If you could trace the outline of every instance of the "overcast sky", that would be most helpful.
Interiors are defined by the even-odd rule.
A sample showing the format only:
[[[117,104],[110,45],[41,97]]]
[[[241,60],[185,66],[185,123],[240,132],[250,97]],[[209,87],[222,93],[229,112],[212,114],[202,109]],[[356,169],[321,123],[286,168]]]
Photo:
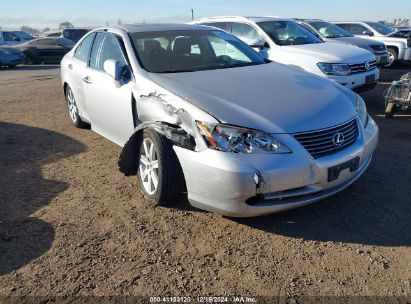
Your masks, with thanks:
[[[4,28],[18,28],[23,25],[27,25],[41,29],[45,27],[56,28],[61,21],[68,21],[77,26],[91,26],[104,25],[108,21],[113,25],[120,17],[123,23],[150,22],[185,22],[191,20],[191,8],[194,9],[195,17],[202,17],[224,15],[273,15],[285,17],[319,18],[329,20],[392,20],[396,18],[411,18],[411,0],[299,0],[290,1],[266,0],[253,1],[235,0],[147,0],[52,0],[28,0],[22,1],[0,0],[0,25]]]

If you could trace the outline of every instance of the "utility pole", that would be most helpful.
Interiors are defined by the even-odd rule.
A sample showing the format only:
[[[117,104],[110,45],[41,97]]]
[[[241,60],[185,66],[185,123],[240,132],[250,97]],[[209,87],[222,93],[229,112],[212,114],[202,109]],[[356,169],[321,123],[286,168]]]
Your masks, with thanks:
[[[192,22],[194,19],[194,9],[191,9]]]

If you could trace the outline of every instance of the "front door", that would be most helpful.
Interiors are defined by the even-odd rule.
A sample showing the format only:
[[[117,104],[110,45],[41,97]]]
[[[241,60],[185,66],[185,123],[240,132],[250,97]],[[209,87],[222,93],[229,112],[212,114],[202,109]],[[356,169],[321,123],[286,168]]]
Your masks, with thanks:
[[[84,87],[85,97],[90,117],[92,129],[102,135],[114,142],[122,146],[125,144],[134,131],[134,125],[132,111],[132,88],[134,84],[131,76],[126,77],[118,81],[114,80],[111,76],[104,71],[104,62],[109,59],[117,60],[121,66],[128,66],[122,49],[119,42],[120,38],[111,33],[99,32],[95,38],[91,53],[89,66],[84,72],[82,79]]]

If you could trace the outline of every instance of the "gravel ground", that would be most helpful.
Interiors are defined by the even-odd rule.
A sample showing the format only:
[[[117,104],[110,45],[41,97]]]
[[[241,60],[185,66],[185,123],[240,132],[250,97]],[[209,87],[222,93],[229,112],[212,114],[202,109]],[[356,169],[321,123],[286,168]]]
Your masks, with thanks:
[[[0,70],[0,296],[40,296],[55,297],[75,295],[93,296],[126,295],[221,295],[280,296],[291,297],[299,295],[342,296],[362,295],[375,296],[411,296],[411,112],[389,121],[383,117],[383,94],[388,82],[411,70],[407,67],[383,71],[381,82],[375,90],[362,94],[381,129],[380,143],[371,166],[361,179],[342,193],[318,203],[293,211],[252,219],[231,219],[193,209],[184,198],[173,207],[154,207],[139,192],[136,177],[125,177],[118,171],[117,162],[120,151],[119,147],[89,130],[78,130],[71,126],[63,100],[58,66],[23,66],[13,70]]]

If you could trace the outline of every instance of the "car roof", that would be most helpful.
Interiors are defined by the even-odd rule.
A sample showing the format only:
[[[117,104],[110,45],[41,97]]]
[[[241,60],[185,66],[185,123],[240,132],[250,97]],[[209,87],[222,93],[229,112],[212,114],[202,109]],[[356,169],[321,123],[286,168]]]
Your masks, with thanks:
[[[197,19],[193,22],[195,23],[199,22],[214,21],[216,22],[221,21],[252,21],[256,22],[273,21],[273,20],[280,21],[290,20],[290,19],[278,17],[279,16],[218,16],[216,17],[210,17]]]
[[[321,19],[303,19],[295,18],[295,20],[299,21],[308,22],[306,23],[315,22],[328,22]]]
[[[121,25],[115,26],[103,27],[103,29],[120,29],[126,31],[130,33],[141,32],[164,31],[195,30],[209,30],[209,27],[198,25],[188,24],[162,23],[157,24],[137,24]]]

